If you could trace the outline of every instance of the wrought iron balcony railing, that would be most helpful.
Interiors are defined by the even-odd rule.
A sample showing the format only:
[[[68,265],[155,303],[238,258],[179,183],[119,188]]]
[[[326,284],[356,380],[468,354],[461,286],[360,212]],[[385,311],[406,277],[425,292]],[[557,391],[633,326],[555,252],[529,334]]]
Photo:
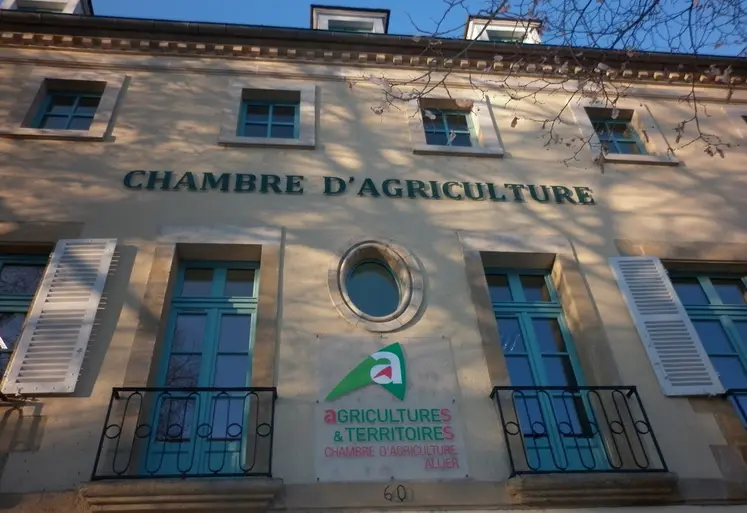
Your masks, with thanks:
[[[113,389],[95,461],[92,480],[183,477],[271,476],[275,402],[277,395],[276,388],[151,388],[117,388]]]
[[[533,473],[604,472],[664,472],[667,467],[645,410],[635,387],[527,387],[494,387],[490,395],[497,406],[511,464],[512,475]]]

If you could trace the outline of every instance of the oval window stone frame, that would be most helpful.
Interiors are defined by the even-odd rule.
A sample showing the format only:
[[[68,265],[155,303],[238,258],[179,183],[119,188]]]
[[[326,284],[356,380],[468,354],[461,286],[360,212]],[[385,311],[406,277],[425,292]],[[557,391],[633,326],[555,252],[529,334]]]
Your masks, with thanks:
[[[330,264],[328,275],[329,292],[333,303],[340,314],[350,323],[368,331],[380,333],[395,331],[410,324],[421,309],[424,299],[424,278],[421,266],[413,254],[390,239],[378,237],[359,237],[350,241],[342,248],[336,252]],[[352,269],[363,261],[377,261],[387,266],[394,276],[399,288],[399,302],[397,308],[389,315],[378,317],[369,315],[359,309],[348,295],[346,281]]]

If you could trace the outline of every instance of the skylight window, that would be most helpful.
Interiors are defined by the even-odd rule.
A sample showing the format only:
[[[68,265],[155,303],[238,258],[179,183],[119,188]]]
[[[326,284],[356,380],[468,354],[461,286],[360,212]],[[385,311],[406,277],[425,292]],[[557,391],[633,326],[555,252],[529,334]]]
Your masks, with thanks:
[[[390,11],[379,9],[335,7],[311,5],[311,29],[348,33],[387,34],[388,24]]]

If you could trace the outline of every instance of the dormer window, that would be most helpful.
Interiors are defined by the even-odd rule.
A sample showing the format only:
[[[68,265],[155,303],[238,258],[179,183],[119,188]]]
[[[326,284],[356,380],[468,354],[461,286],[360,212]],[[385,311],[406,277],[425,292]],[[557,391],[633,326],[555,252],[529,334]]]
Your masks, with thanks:
[[[388,29],[389,10],[354,8],[322,6],[311,5],[311,24],[313,29],[345,33],[357,33],[386,34]]]
[[[537,44],[541,42],[539,32],[540,22],[536,21],[524,21],[500,19],[480,18],[476,18],[470,17],[466,29],[465,38],[471,40],[489,41],[499,43],[514,43]]]

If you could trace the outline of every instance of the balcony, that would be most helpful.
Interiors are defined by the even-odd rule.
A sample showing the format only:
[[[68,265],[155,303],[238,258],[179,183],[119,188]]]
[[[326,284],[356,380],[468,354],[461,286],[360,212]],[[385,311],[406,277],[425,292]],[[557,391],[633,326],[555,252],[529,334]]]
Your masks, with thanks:
[[[121,479],[208,477],[271,477],[275,401],[278,393],[275,388],[117,388],[113,389],[95,461],[92,480]]]
[[[494,387],[490,396],[496,403],[511,465],[511,475],[567,473],[624,473],[667,472],[667,467],[645,410],[635,387]]]

